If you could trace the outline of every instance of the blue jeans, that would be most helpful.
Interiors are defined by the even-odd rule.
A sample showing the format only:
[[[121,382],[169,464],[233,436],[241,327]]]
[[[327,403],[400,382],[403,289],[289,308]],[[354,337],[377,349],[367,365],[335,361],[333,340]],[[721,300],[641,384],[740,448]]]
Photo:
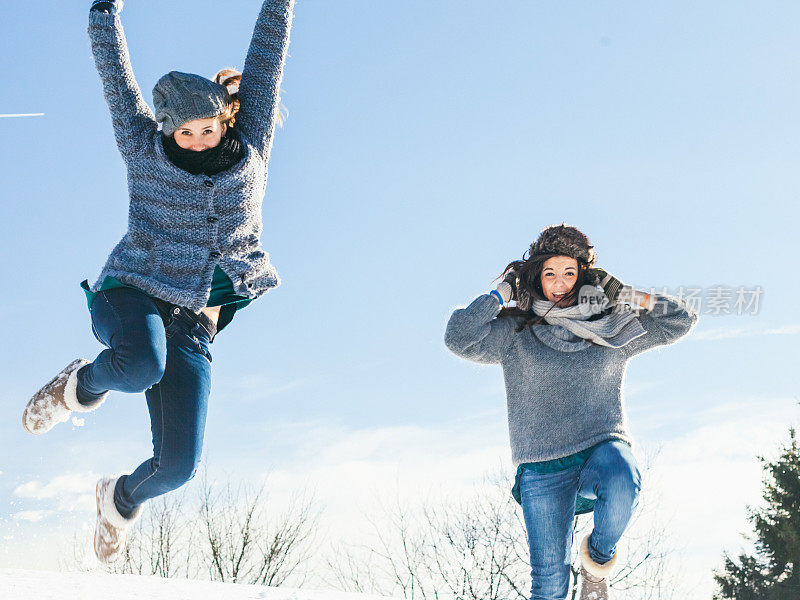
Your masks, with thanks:
[[[589,540],[589,554],[597,564],[607,563],[614,555],[616,547],[636,508],[641,482],[639,471],[629,446],[623,442],[614,440],[599,444],[583,465],[548,474],[538,474],[525,468],[521,476],[520,487],[523,512],[529,543],[532,583],[531,600],[563,600],[569,592],[573,521],[577,494],[596,500],[594,511],[594,527]]]
[[[114,499],[117,508],[124,517],[130,515],[135,508],[147,500],[178,488],[194,476],[200,458],[211,384],[211,356],[209,348],[213,334],[208,332],[186,309],[171,306],[160,313],[156,302],[143,292],[128,288],[115,288],[100,292],[93,301],[91,311],[93,332],[99,341],[107,347],[93,361],[78,371],[78,397],[81,402],[95,398],[110,390],[132,393],[145,392],[150,416],[153,447],[153,456],[139,465],[131,474],[120,478],[115,489]]]

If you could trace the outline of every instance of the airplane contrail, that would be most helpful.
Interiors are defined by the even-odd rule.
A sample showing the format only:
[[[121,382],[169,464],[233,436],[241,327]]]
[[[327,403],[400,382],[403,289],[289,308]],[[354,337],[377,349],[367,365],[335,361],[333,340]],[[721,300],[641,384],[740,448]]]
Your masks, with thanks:
[[[29,113],[25,114],[0,114],[0,118],[10,118],[25,117],[29,117],[44,116],[44,113]]]

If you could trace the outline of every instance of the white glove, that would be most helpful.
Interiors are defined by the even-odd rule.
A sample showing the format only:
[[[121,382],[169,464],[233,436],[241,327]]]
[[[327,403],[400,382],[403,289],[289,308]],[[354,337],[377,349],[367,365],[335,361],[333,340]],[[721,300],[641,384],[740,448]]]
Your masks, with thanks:
[[[497,288],[490,293],[496,297],[500,301],[501,305],[506,305],[511,299],[513,294],[513,290],[512,285],[505,281],[503,281],[498,284]]]

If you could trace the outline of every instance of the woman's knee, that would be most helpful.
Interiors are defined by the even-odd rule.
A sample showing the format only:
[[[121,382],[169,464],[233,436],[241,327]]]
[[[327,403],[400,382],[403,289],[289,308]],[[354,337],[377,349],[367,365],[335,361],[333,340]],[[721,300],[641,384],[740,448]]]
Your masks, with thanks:
[[[606,486],[607,495],[619,503],[631,506],[632,510],[636,507],[641,489],[641,484],[638,476],[638,472],[630,469],[620,469],[610,473]]]
[[[121,377],[119,391],[130,393],[139,393],[144,391],[161,381],[166,369],[166,346],[149,339],[147,343],[129,344],[123,344],[115,352],[115,358]]]
[[[159,476],[170,490],[178,488],[190,481],[195,476],[199,462],[199,460],[190,460],[184,459],[182,460],[159,465],[158,472]]]
[[[641,482],[639,472],[635,465],[620,461],[613,469],[608,472],[604,486],[606,498],[619,507],[630,507],[631,514],[635,511],[641,489]]]
[[[598,450],[601,454],[591,457],[601,470],[601,481],[608,494],[629,499],[631,503],[635,503],[641,489],[641,475],[629,447],[621,442],[601,446]]]

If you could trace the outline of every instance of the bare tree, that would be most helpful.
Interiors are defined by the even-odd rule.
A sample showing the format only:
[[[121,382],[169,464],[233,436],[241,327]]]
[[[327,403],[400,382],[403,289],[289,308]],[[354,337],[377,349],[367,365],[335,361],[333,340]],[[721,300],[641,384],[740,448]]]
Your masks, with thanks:
[[[396,499],[376,520],[367,519],[374,532],[375,544],[352,547],[339,547],[336,559],[328,562],[336,584],[347,591],[371,592],[387,595],[398,594],[411,599],[436,599],[441,598],[495,600],[527,597],[520,584],[527,569],[527,546],[523,527],[507,490],[492,489],[463,502],[448,504],[426,504],[418,510],[413,510]]]
[[[408,599],[436,599],[444,597],[460,600],[527,599],[530,587],[528,545],[521,509],[507,492],[511,484],[507,479],[494,477],[490,488],[478,491],[467,501],[427,504],[415,510],[397,500],[376,519],[367,519],[373,527],[375,544],[337,547],[336,558],[328,562],[336,586],[347,591],[370,592],[388,595],[399,594]],[[673,597],[674,587],[665,575],[666,559],[669,553],[665,527],[653,516],[658,510],[658,498],[645,495],[640,503],[640,509],[622,543],[620,567],[611,582],[617,599],[668,600]],[[579,540],[591,530],[591,516],[580,516],[574,520],[574,539]],[[578,569],[577,549],[573,547],[572,575],[569,598],[576,599],[578,590]],[[643,471],[649,477],[650,469],[647,465]]]
[[[313,500],[300,495],[292,497],[289,508],[275,518],[268,518],[266,510],[266,498],[263,487],[253,490],[243,485],[233,488],[229,483],[219,492],[205,482],[203,488],[199,513],[199,524],[203,532],[200,542],[203,561],[212,580],[275,586],[281,586],[291,575],[297,575],[299,585],[305,581],[305,575],[298,572],[298,568],[309,560],[311,543],[320,515],[314,508]]]
[[[205,474],[198,492],[189,496],[184,493],[166,495],[149,502],[142,517],[130,531],[127,545],[122,560],[108,569],[113,572],[203,579],[275,586],[283,585],[291,578],[294,585],[303,585],[306,575],[301,569],[310,559],[313,540],[320,516],[312,497],[299,493],[292,497],[282,512],[272,510],[264,486],[254,490],[245,485],[234,486],[229,480],[221,485],[213,485]],[[74,535],[72,568],[88,569],[87,553],[91,554],[85,531]]]
[[[196,564],[194,552],[195,540],[194,528],[190,526],[183,512],[187,503],[185,493],[174,495],[166,495],[151,501],[141,520],[132,528],[122,561],[111,568],[114,572],[125,573],[155,575],[167,578],[172,577],[182,577],[191,578],[196,575]]]
[[[331,546],[331,551],[326,560],[328,575],[328,581],[334,588],[362,594],[369,594],[382,588],[377,576],[377,569],[372,568],[369,562],[372,557],[369,553],[361,552],[351,546],[345,543],[336,543]]]

